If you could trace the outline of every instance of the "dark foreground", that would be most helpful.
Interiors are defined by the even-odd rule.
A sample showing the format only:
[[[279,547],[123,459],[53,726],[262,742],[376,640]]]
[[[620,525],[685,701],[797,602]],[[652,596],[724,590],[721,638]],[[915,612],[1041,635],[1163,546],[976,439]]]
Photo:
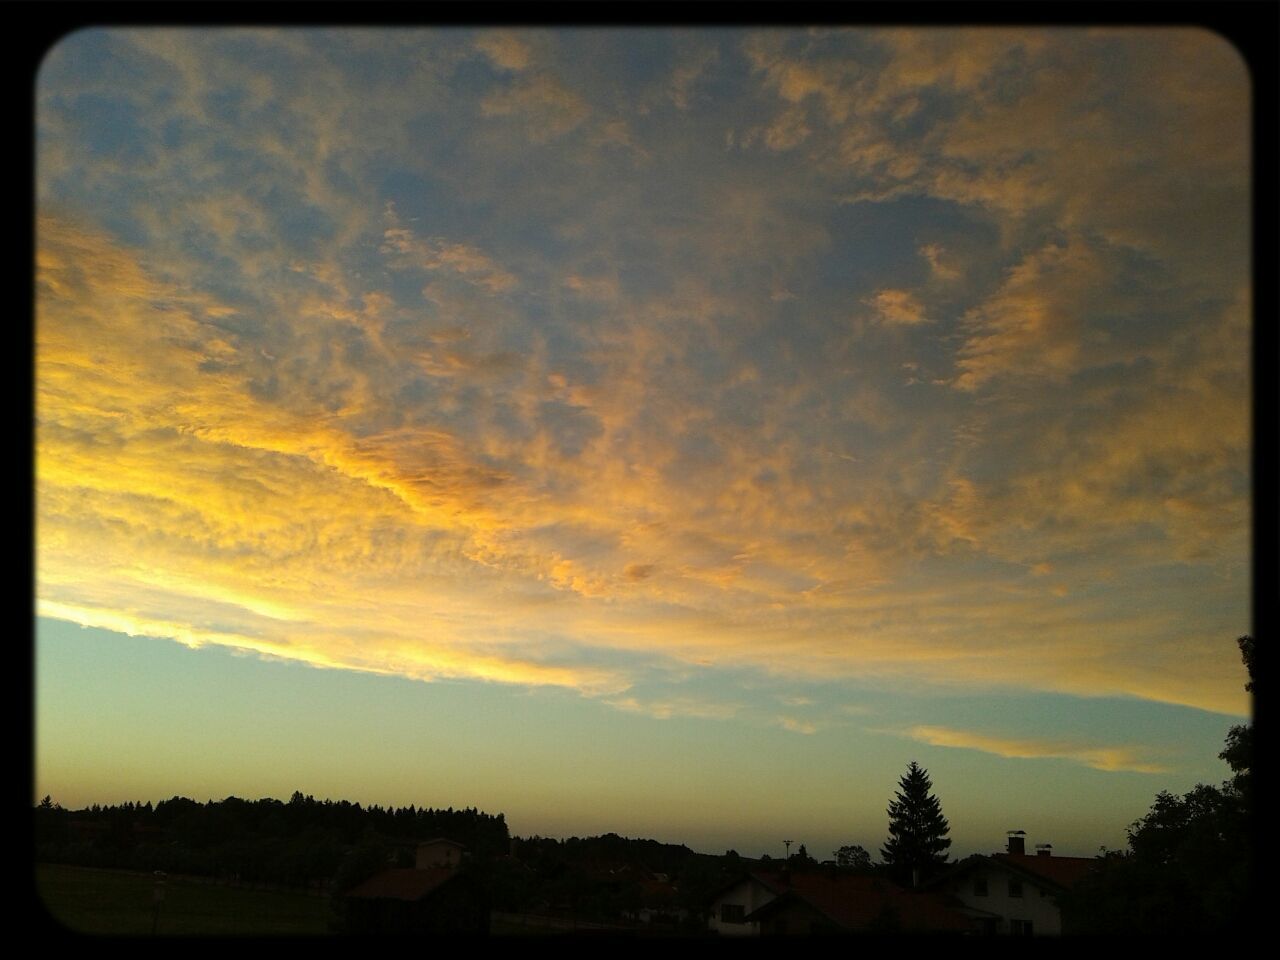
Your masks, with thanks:
[[[72,932],[95,935],[150,936],[154,932],[160,936],[274,936],[324,935],[328,932],[329,911],[327,898],[296,893],[228,886],[186,878],[166,878],[157,910],[155,878],[149,874],[49,864],[36,864],[36,890],[38,898],[54,924]]]

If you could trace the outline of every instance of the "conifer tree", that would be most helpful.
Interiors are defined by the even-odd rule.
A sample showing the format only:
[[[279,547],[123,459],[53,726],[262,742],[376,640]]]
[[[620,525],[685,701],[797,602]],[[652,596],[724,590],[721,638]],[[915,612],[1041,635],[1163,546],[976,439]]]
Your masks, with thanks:
[[[895,880],[908,885],[913,883],[917,869],[919,881],[923,881],[947,862],[946,852],[950,845],[948,820],[942,815],[940,801],[931,793],[932,783],[925,770],[912,760],[907,772],[900,780],[896,798],[888,805],[889,837],[881,851],[884,863]]]

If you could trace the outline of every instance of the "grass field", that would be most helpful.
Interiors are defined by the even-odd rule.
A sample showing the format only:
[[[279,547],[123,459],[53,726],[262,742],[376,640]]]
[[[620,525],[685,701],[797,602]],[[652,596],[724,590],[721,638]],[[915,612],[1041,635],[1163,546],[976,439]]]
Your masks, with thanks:
[[[150,875],[48,864],[36,864],[36,891],[53,921],[77,933],[129,936],[150,936],[154,930],[160,936],[252,935],[322,935],[327,933],[328,905],[326,899],[299,894],[230,887],[171,878],[164,884],[164,897],[157,915],[154,909],[155,880]]]

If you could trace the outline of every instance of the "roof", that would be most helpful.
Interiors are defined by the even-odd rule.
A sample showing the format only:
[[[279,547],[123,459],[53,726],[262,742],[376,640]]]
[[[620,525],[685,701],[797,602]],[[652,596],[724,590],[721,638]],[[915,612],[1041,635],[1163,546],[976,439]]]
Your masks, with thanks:
[[[1046,885],[1060,891],[1069,889],[1098,865],[1098,861],[1093,858],[1047,856],[1001,853],[988,855],[975,854],[957,863],[949,870],[928,883],[929,887],[936,888],[979,866],[992,865],[1003,867],[1031,881]]]
[[[345,896],[366,899],[393,899],[411,901],[423,899],[456,875],[455,871],[445,868],[416,869],[412,868],[391,868],[376,874],[347,892]]]
[[[1041,879],[1046,880],[1064,889],[1069,889],[1097,866],[1098,861],[1094,858],[1086,858],[997,853],[989,858]]]
[[[438,837],[427,840],[418,841],[417,845],[420,847],[429,845],[446,844],[462,849],[466,849],[465,845],[459,842],[443,837]]]
[[[753,881],[757,883],[764,883],[759,874],[754,874],[744,871],[735,876],[732,880],[724,883],[712,890],[705,898],[706,904],[713,904],[722,896],[740,884],[747,881]]]
[[[747,920],[759,920],[790,903],[799,901],[807,904],[825,916],[837,926],[849,930],[862,930],[872,926],[888,911],[894,912],[903,927],[935,931],[970,932],[973,924],[968,917],[954,910],[936,894],[907,891],[885,879],[857,874],[813,872],[798,872],[790,875],[755,873],[749,875],[778,896],[748,915]]]

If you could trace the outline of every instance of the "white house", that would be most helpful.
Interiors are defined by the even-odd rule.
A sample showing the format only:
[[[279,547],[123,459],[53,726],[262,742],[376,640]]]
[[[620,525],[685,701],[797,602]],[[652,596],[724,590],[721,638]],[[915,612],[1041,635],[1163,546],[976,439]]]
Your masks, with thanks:
[[[987,933],[1010,935],[1057,935],[1062,933],[1062,918],[1057,898],[1095,867],[1096,861],[1090,858],[1054,857],[1048,844],[1042,845],[1034,855],[1025,855],[1025,838],[1020,830],[1010,834],[1006,852],[988,856],[976,855],[967,858],[930,883],[929,888],[955,896],[966,906],[987,915],[981,922]]]
[[[778,894],[774,888],[753,875],[745,875],[713,897],[708,925],[710,930],[726,936],[758,936],[760,931],[758,922],[746,922],[745,917],[760,907],[776,898]]]

